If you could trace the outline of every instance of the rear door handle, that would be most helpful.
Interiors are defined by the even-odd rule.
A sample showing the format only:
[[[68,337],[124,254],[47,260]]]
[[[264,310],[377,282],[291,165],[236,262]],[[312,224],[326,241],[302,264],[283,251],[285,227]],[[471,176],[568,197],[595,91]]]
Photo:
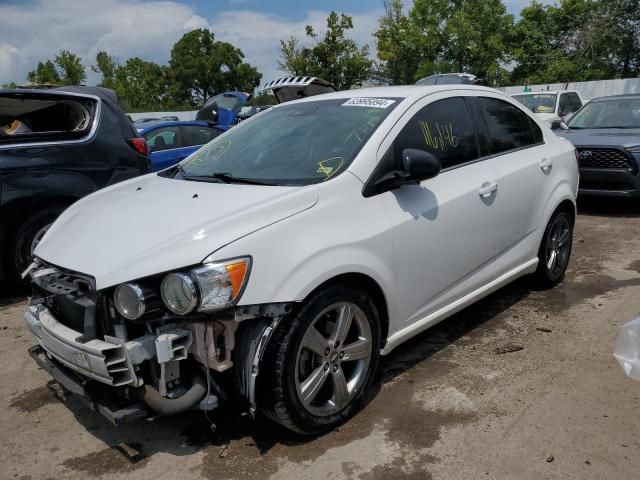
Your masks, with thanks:
[[[486,198],[490,197],[493,193],[493,192],[497,191],[498,186],[496,182],[485,182],[482,186],[478,191],[479,195],[484,198]]]
[[[543,172],[546,172],[550,170],[553,164],[553,161],[550,159],[543,159],[540,163],[539,165]]]

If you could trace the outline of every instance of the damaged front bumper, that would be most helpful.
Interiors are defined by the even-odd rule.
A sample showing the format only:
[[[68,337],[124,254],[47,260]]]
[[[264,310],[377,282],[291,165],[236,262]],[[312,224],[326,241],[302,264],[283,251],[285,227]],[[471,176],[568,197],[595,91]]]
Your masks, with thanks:
[[[36,286],[25,316],[26,325],[38,343],[29,352],[39,366],[49,372],[65,391],[81,397],[89,406],[116,424],[154,414],[173,415],[192,409],[210,410],[217,407],[219,398],[232,397],[245,399],[247,411],[254,415],[256,411],[256,382],[263,354],[271,334],[281,319],[291,308],[290,304],[275,304],[238,307],[212,315],[177,318],[157,311],[143,322],[128,322],[117,315],[110,306],[110,296],[91,289],[74,290],[76,279],[52,267],[43,267],[32,277]],[[226,392],[219,388],[220,383],[226,385]]]

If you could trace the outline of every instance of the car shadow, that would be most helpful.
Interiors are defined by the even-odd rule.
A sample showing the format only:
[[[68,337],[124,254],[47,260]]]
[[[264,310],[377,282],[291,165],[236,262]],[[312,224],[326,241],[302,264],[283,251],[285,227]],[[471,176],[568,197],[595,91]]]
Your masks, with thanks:
[[[135,462],[158,453],[166,453],[178,456],[190,455],[209,447],[219,447],[223,449],[232,442],[241,441],[253,446],[261,456],[266,455],[275,445],[297,446],[315,441],[318,437],[298,435],[261,417],[253,420],[234,405],[223,404],[206,418],[203,412],[194,411],[175,417],[165,417],[139,421],[114,427],[97,413],[91,411],[78,399],[72,396],[67,399],[66,404],[77,420],[88,431],[113,449],[121,450],[123,444],[138,450]],[[382,359],[378,378],[367,398],[363,408],[377,396],[382,386],[422,362],[428,361],[430,357],[494,318],[529,295],[534,289],[529,279],[525,278],[512,283],[410,340]],[[349,422],[339,429],[350,429]]]
[[[6,281],[2,281],[0,284],[0,308],[12,305],[21,302],[25,300],[28,293],[28,289],[24,286],[20,284]]]
[[[625,218],[636,218],[640,217],[640,198],[593,197],[585,197],[579,196],[577,203],[578,214],[589,216],[605,216]]]

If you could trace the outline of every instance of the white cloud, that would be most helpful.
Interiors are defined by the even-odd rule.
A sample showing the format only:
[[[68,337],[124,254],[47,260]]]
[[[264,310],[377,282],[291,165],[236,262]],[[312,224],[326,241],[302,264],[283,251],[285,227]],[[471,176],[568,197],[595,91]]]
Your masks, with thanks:
[[[136,56],[163,64],[168,61],[172,45],[185,33],[195,28],[211,28],[218,40],[227,41],[242,49],[248,62],[257,66],[267,80],[284,74],[277,70],[279,41],[293,35],[303,38],[305,25],[310,24],[323,33],[328,12],[310,11],[303,20],[295,21],[245,9],[222,12],[207,20],[197,14],[193,7],[173,1],[105,0],[84,0],[71,2],[67,0],[37,0],[33,2],[0,4],[0,83],[26,81],[26,74],[40,62],[52,58],[61,49],[67,49],[79,55],[87,68],[88,84],[96,83],[100,79],[88,68],[94,63],[96,53],[103,49],[121,61]],[[381,11],[377,10],[369,13],[353,15],[355,29],[348,32],[349,37],[363,44],[368,43],[373,51],[374,45],[371,33],[375,30]],[[248,0],[235,0],[239,4]]]
[[[246,56],[247,61],[257,67],[263,75],[263,82],[285,75],[278,67],[280,40],[286,39],[293,35],[304,41],[305,25],[311,25],[322,35],[326,29],[326,20],[329,12],[317,11],[310,11],[304,19],[299,21],[292,21],[275,16],[248,10],[234,10],[220,13],[211,20],[212,30],[218,40],[226,41],[235,45],[242,49]],[[362,14],[352,14],[354,29],[347,32],[347,37],[355,40],[361,45],[368,44],[371,52],[375,53],[375,45],[373,40],[372,33],[377,27],[378,18],[382,15],[382,11],[376,10]]]
[[[35,67],[37,62],[52,58],[61,49],[67,49],[81,56],[87,68],[90,83],[97,81],[96,75],[92,75],[88,68],[95,60],[96,52],[104,49],[121,60],[136,56],[162,63],[167,61],[171,47],[182,34],[197,27],[208,26],[208,21],[194,13],[193,8],[171,1],[151,1],[142,3],[136,0],[87,0],[70,2],[63,0],[38,0],[21,4],[0,4],[0,83],[12,81],[22,82],[26,80],[26,73]]]

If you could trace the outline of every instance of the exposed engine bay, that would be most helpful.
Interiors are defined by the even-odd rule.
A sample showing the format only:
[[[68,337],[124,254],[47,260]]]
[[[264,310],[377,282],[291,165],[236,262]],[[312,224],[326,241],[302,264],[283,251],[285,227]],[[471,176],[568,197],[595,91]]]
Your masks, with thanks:
[[[143,317],[129,321],[114,307],[113,288],[97,292],[91,277],[63,270],[36,260],[24,274],[32,278],[33,292],[25,318],[28,328],[38,341],[38,345],[30,349],[31,356],[58,381],[66,391],[80,396],[94,409],[116,424],[153,414],[172,415],[192,409],[210,410],[217,407],[219,398],[241,399],[252,416],[256,411],[256,382],[263,353],[271,333],[285,314],[291,310],[291,303],[235,307],[210,313],[199,312],[189,316],[177,316],[164,307],[154,278],[143,286],[148,300]]]

